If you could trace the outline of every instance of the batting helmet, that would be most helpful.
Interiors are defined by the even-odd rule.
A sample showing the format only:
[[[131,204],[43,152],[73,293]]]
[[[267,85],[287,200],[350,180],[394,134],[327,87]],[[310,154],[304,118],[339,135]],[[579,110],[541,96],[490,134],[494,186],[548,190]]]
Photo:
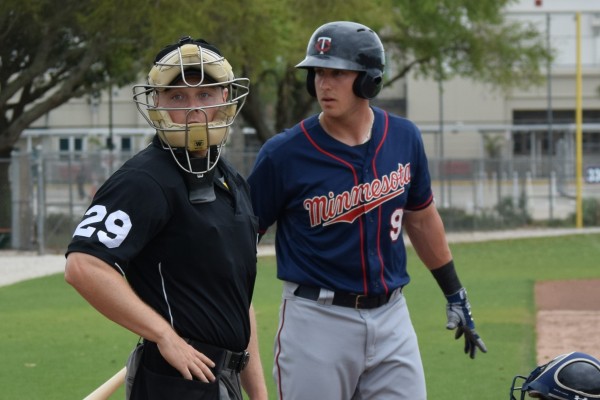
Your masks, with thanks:
[[[154,64],[148,75],[146,85],[135,85],[133,98],[139,110],[149,124],[154,127],[165,148],[171,150],[176,161],[185,171],[196,174],[206,173],[214,167],[221,153],[221,148],[226,142],[230,127],[242,107],[249,92],[249,81],[245,78],[235,78],[230,64],[220,53],[216,47],[201,39],[193,39],[187,36],[161,50],[155,57]],[[223,87],[227,89],[227,98],[221,103],[208,106],[180,109],[157,106],[155,94],[172,88],[191,87]],[[192,111],[198,111],[206,115],[209,108],[217,110],[216,116],[207,123],[192,122],[183,124],[173,122],[168,111],[185,110],[189,116]],[[208,151],[207,162],[192,162],[188,152]],[[190,76],[200,77],[195,83],[191,83]]]
[[[520,391],[520,400],[525,399],[526,392],[530,397],[543,399],[582,400],[600,399],[600,361],[592,356],[581,352],[573,352],[558,356],[548,363],[534,369],[528,377],[516,375],[513,380],[510,395],[510,400],[516,400],[515,391]],[[521,387],[516,387],[518,380],[525,380]]]
[[[377,34],[368,27],[358,23],[345,21],[338,21],[324,24],[315,31],[311,37],[308,44],[305,59],[296,66],[298,68],[307,69],[307,90],[312,96],[316,96],[314,80],[315,76],[314,71],[315,67],[357,71],[360,73],[354,82],[353,91],[359,97],[369,99],[374,98],[382,88],[385,59],[384,48]]]

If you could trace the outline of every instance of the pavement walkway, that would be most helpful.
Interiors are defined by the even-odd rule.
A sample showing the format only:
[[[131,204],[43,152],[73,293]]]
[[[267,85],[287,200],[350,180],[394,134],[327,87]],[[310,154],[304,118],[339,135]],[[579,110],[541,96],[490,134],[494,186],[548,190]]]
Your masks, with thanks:
[[[0,255],[0,286],[9,285],[20,281],[62,272],[64,271],[65,259],[63,254],[48,254],[40,255],[35,252],[26,252],[10,250],[1,250]],[[567,229],[529,229],[502,231],[455,233],[448,233],[447,238],[450,243],[476,242],[537,237],[559,236],[581,234],[600,233],[600,226],[595,228]],[[273,245],[261,245],[258,250],[258,256],[267,256],[276,254]],[[408,239],[406,245],[410,245]]]

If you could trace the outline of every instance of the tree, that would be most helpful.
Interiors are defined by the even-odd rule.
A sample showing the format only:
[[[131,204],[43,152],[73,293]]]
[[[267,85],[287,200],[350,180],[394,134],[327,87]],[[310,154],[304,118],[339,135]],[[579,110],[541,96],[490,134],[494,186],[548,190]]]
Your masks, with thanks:
[[[2,2],[0,17],[0,40],[4,45],[0,49],[0,83],[2,90],[0,94],[0,157],[7,157],[24,129],[43,115],[72,98],[99,91],[113,84],[121,84],[133,81],[137,76],[140,69],[139,62],[152,40],[145,30],[145,22],[141,17],[144,13],[140,2],[129,0],[120,1],[118,7],[111,2],[100,0],[79,1],[75,0],[64,0],[59,5],[53,0],[10,0]]]
[[[134,81],[140,68],[139,63],[153,39],[147,27],[147,20],[143,19],[144,9],[151,7],[134,0],[124,0],[117,3],[100,0],[64,0],[58,3],[52,0],[4,0],[0,6],[0,68],[0,158],[8,158],[22,131],[39,118],[72,98],[99,91],[113,84],[118,85]],[[3,190],[0,196],[0,226],[9,226],[10,193]],[[0,188],[8,181],[8,169],[6,164],[0,164]]]
[[[459,0],[394,0],[391,16],[382,35],[382,39],[392,50],[396,62],[401,68],[385,82],[390,84],[404,76],[413,68],[420,76],[447,79],[455,75],[493,84],[500,89],[509,89],[514,86],[529,87],[543,83],[542,69],[552,57],[551,51],[547,49],[543,35],[532,24],[525,21],[508,21],[504,12],[505,8],[517,0],[485,0],[481,1]],[[439,65],[444,65],[441,78]]]

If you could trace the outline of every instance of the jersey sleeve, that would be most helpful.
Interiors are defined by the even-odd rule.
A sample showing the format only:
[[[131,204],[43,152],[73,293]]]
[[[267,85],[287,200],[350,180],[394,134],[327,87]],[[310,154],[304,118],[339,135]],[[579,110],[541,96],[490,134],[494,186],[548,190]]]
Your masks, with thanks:
[[[121,171],[116,172],[98,191],[91,204],[73,233],[72,240],[68,247],[67,254],[71,252],[82,252],[98,257],[121,272],[125,272],[129,261],[137,255],[167,221],[170,210],[166,196],[158,183],[150,175],[137,171]]]
[[[414,140],[412,141],[413,147],[412,151],[414,156],[411,165],[411,183],[406,206],[406,210],[411,211],[416,211],[428,207],[433,201],[433,195],[431,185],[431,180],[428,166],[428,162],[424,147],[420,130],[413,124],[413,130]]]
[[[264,234],[271,225],[276,222],[283,199],[283,188],[281,184],[281,174],[284,171],[276,171],[274,165],[270,148],[271,143],[267,142],[261,149],[258,154],[253,168],[247,180],[250,186],[251,198],[254,212],[259,219],[259,234]]]

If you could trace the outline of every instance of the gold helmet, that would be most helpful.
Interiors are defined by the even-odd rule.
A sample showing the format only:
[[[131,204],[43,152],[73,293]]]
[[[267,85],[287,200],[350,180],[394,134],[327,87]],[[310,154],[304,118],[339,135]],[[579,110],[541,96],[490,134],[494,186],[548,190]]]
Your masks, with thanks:
[[[170,150],[179,166],[189,173],[201,175],[211,170],[216,164],[227,139],[231,125],[242,107],[249,92],[249,80],[245,78],[235,78],[230,64],[220,53],[217,48],[201,39],[195,40],[188,36],[181,39],[176,43],[166,47],[156,55],[154,65],[147,76],[147,84],[133,86],[133,97],[138,109],[150,125],[155,128],[164,148]],[[156,102],[157,93],[173,88],[190,87],[216,87],[227,88],[227,96],[222,102],[201,107],[185,108],[163,107]],[[176,123],[172,121],[169,111],[186,111],[186,123]],[[189,114],[196,110],[205,115],[204,122],[188,122]],[[201,162],[194,162],[190,152],[207,151],[206,159]],[[209,121],[207,114],[208,109],[216,109],[215,116]],[[200,77],[192,83],[191,76]]]

